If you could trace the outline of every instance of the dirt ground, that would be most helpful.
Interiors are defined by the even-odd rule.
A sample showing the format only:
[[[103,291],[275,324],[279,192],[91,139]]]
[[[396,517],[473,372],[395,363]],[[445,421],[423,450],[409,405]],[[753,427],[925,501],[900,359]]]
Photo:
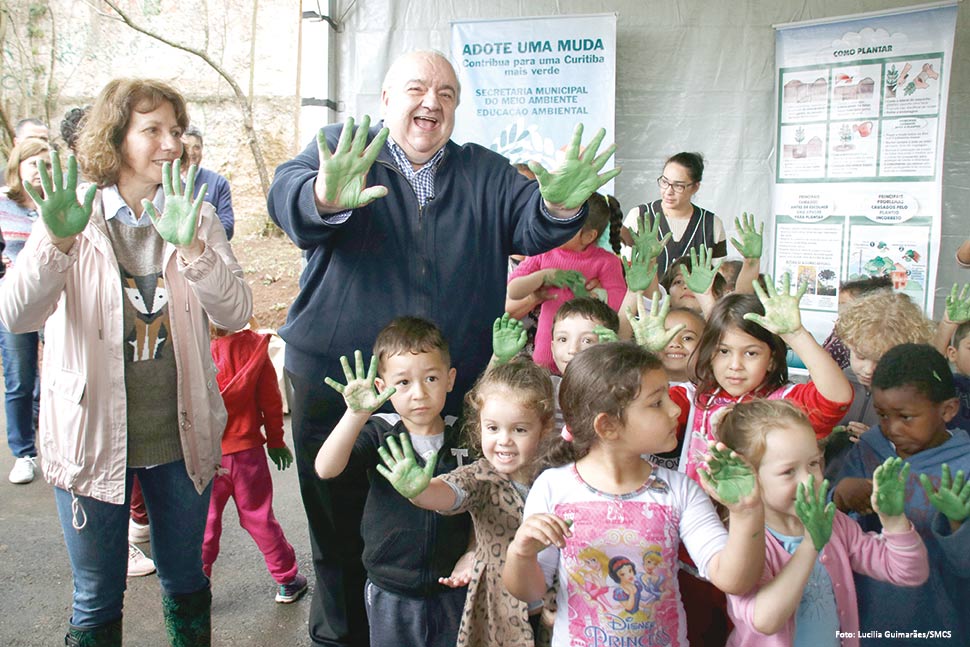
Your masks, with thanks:
[[[275,235],[264,235],[262,217],[254,216],[237,219],[235,234],[231,243],[237,257],[244,270],[246,279],[252,288],[254,299],[254,316],[260,328],[270,328],[277,330],[285,321],[288,310],[298,291],[298,282],[301,269],[301,252],[286,236],[277,230]]]

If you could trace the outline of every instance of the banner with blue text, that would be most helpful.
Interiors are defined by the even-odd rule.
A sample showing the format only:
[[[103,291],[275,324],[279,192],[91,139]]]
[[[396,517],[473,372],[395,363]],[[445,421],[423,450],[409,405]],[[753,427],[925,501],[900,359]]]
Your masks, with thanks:
[[[943,145],[957,6],[939,2],[931,7],[916,7],[819,23],[779,26],[776,36],[776,176],[773,197],[773,271],[777,275],[787,271],[810,285],[802,304],[805,323],[818,337],[827,334],[837,313],[839,282],[877,276],[890,277],[896,290],[906,293],[931,316],[940,242]]]
[[[452,22],[452,54],[462,87],[461,100],[457,112],[454,138],[458,143],[474,142],[499,152],[516,164],[537,160],[549,169],[555,167],[562,158],[577,123],[584,124],[583,144],[600,128],[606,128],[606,144],[614,141],[616,14]],[[605,169],[612,168],[612,158]],[[602,189],[609,192],[611,184]]]

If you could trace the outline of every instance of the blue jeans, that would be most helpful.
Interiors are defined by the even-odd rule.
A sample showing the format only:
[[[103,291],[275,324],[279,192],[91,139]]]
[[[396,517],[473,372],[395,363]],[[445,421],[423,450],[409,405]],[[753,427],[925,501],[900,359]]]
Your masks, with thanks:
[[[0,324],[0,355],[2,359],[5,388],[5,412],[7,424],[7,435],[9,448],[15,457],[36,456],[35,437],[40,395],[38,365],[38,332],[18,334],[12,333]]]
[[[121,619],[127,571],[129,502],[133,475],[137,474],[142,488],[150,521],[152,549],[163,594],[169,596],[189,594],[207,588],[210,582],[202,570],[201,550],[208,512],[211,483],[200,496],[187,474],[184,460],[148,468],[127,469],[126,502],[122,505],[108,503],[87,497],[78,496],[79,509],[72,511],[72,493],[55,487],[55,499],[74,578],[72,626],[81,629],[94,628]],[[74,529],[73,522],[83,526],[80,530]]]

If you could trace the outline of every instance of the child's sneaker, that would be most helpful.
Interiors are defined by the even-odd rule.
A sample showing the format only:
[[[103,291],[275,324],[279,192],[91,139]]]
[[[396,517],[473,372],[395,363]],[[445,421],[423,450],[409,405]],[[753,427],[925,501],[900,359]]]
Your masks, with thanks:
[[[275,597],[276,602],[281,603],[291,603],[297,600],[307,591],[308,585],[307,578],[298,572],[290,583],[280,585],[277,593]]]
[[[129,543],[129,548],[127,574],[128,577],[136,577],[148,575],[155,572],[156,568],[153,560],[149,558],[137,547]]]
[[[128,532],[128,539],[130,543],[145,543],[150,541],[150,529],[149,524],[140,524],[130,517]]]

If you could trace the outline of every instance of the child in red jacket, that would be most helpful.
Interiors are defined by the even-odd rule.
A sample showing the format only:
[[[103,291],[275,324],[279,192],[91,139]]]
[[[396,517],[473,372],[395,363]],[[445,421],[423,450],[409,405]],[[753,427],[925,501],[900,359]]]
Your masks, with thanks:
[[[218,372],[217,379],[228,415],[227,425],[223,436],[221,469],[213,481],[210,505],[202,550],[203,568],[211,578],[211,568],[218,555],[222,526],[222,513],[230,497],[234,498],[240,523],[250,534],[263,554],[268,569],[279,587],[275,598],[278,603],[295,602],[307,590],[307,579],[299,573],[294,549],[286,539],[272,509],[272,479],[262,447],[265,442],[270,458],[281,471],[292,465],[293,457],[283,440],[283,408],[277,377],[268,353],[270,337],[248,329],[231,334],[224,330],[213,328],[211,351]]]

